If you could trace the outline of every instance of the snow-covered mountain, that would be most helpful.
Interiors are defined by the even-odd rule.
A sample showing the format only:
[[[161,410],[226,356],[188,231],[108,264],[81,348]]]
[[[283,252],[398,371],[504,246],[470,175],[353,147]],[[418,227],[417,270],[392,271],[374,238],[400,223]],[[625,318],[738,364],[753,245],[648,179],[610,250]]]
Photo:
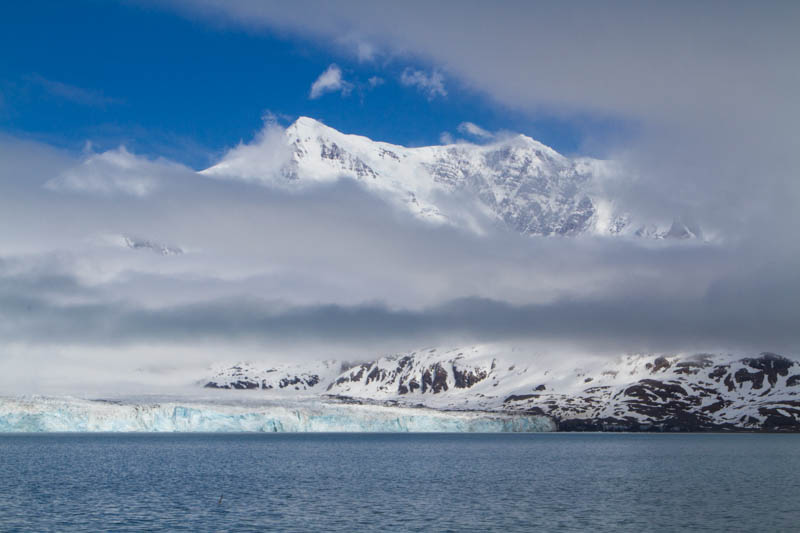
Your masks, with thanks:
[[[305,184],[334,181],[346,177],[356,180],[386,201],[424,220],[466,227],[479,232],[489,223],[498,223],[526,235],[628,234],[658,238],[683,238],[695,236],[698,232],[679,222],[661,227],[648,221],[633,221],[625,209],[603,195],[601,182],[615,172],[613,163],[589,158],[569,158],[525,135],[511,136],[483,145],[465,143],[411,148],[374,141],[363,136],[344,134],[311,118],[301,117],[284,131],[280,139],[272,143],[256,143],[234,149],[216,165],[203,171],[204,175],[258,181],[284,187],[301,187]],[[274,143],[283,144],[285,151],[275,150]],[[280,156],[285,158],[277,167],[275,162]]]
[[[443,350],[431,349],[383,358],[353,366],[330,361],[304,366],[262,369],[252,365],[241,364],[217,371],[204,385],[209,389],[254,389],[271,397],[319,397],[398,406],[421,406],[442,410],[467,410],[547,416],[561,429],[621,430],[761,430],[800,431],[800,363],[776,354],[764,353],[754,357],[705,354],[660,356],[630,355],[611,360],[587,358],[578,364],[555,361],[521,365],[512,361],[537,360],[490,346],[477,346],[464,349]]]
[[[193,393],[171,396],[112,397],[103,399],[33,396],[0,398],[0,433],[52,431],[218,431],[295,432],[318,431],[526,432],[564,430],[637,431],[800,431],[800,362],[767,352],[754,357],[704,354],[660,356],[630,355],[611,360],[594,358],[540,360],[528,353],[489,345],[450,350],[432,349],[386,357],[356,365],[331,361],[266,368],[243,364],[219,369]],[[524,359],[535,363],[519,364]]]

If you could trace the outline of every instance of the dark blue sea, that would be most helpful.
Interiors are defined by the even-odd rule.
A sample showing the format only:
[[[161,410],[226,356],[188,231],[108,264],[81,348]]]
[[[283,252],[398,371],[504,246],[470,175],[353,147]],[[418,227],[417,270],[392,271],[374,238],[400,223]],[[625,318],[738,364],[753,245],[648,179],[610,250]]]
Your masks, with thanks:
[[[630,434],[437,434],[110,434],[104,435],[47,434],[0,436],[0,531],[488,531],[800,531],[800,435]]]

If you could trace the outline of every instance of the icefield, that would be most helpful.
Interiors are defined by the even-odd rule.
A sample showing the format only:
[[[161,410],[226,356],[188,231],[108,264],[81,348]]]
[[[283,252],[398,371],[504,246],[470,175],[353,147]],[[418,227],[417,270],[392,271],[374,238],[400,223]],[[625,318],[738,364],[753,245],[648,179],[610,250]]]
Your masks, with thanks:
[[[498,413],[459,411],[441,411],[419,408],[405,408],[375,405],[354,405],[319,402],[310,402],[291,405],[239,405],[185,402],[144,403],[66,398],[27,397],[23,398],[0,398],[0,432],[475,432],[539,432],[556,430],[553,422],[547,417],[524,415],[507,415]]]

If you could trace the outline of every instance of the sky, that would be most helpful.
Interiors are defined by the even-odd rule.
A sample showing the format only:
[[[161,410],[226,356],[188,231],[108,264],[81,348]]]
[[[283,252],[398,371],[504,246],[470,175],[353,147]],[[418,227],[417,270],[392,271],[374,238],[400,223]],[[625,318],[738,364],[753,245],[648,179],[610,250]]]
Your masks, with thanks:
[[[800,8],[794,3],[682,2],[458,3],[292,2],[185,0],[131,1],[26,2],[3,7],[0,23],[0,163],[0,371],[3,386],[21,388],[156,380],[166,373],[242,359],[273,361],[343,357],[352,360],[442,343],[511,342],[533,346],[527,353],[589,354],[604,358],[631,352],[719,351],[800,353],[800,228],[797,156],[800,151],[800,65],[796,60]],[[620,170],[607,192],[630,210],[663,219],[679,218],[699,224],[708,240],[689,243],[627,239],[525,237],[497,228],[483,234],[415,221],[347,179],[294,192],[255,183],[212,179],[198,172],[236,153],[254,153],[260,160],[280,157],[269,147],[298,116],[311,116],[338,130],[410,147],[456,142],[486,143],[521,132],[567,155],[612,159]],[[172,246],[187,252],[177,256],[155,253]],[[119,244],[130,235],[142,246],[134,249]]]
[[[301,115],[312,116],[336,128],[403,145],[426,145],[438,143],[440,134],[468,119],[492,130],[507,129],[526,132],[561,151],[577,152],[589,127],[623,137],[628,124],[598,117],[568,120],[544,112],[531,115],[514,113],[446,74],[423,57],[383,54],[354,34],[342,33],[329,41],[276,29],[256,30],[182,14],[182,10],[158,9],[158,4],[85,1],[72,3],[35,1],[5,6],[0,43],[9,53],[0,62],[3,102],[0,112],[0,125],[6,132],[72,150],[80,150],[87,141],[102,150],[124,144],[142,154],[168,157],[197,169],[204,168],[227,149],[253,136],[260,128],[263,114],[269,112],[291,119]],[[345,86],[312,96],[311,85],[332,66]],[[440,81],[432,91],[426,84],[431,79]]]

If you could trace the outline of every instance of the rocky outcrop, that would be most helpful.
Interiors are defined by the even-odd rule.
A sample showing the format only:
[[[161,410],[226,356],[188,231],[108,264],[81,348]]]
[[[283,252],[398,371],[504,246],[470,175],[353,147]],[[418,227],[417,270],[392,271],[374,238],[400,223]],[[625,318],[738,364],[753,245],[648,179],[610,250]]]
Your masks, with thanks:
[[[399,396],[417,392],[421,394],[438,394],[453,389],[468,389],[486,378],[492,369],[465,365],[460,354],[447,361],[437,361],[427,364],[421,361],[417,352],[408,355],[394,358],[386,358],[375,362],[363,364],[339,377],[327,387],[327,391],[341,395],[360,385],[367,386],[371,384],[378,391],[395,391]],[[434,354],[436,350],[431,350],[428,355]]]
[[[800,369],[798,362],[772,353],[764,353],[757,357],[734,360],[724,364],[714,364],[713,356],[704,354],[684,359],[659,357],[645,364],[646,371],[661,378],[646,377],[624,386],[591,387],[572,395],[558,395],[534,394],[509,396],[503,404],[508,408],[528,409],[532,406],[543,406],[543,412],[555,419],[562,430],[689,431],[739,431],[743,430],[770,431],[800,431],[800,394],[791,390],[795,385],[791,371]]]
[[[211,379],[204,384],[204,388],[215,389],[237,389],[286,390],[307,391],[318,385],[324,378],[324,371],[335,367],[334,362],[322,362],[323,372],[315,372],[309,369],[297,368],[282,369],[272,368],[259,371],[251,365],[243,363],[221,370]]]

